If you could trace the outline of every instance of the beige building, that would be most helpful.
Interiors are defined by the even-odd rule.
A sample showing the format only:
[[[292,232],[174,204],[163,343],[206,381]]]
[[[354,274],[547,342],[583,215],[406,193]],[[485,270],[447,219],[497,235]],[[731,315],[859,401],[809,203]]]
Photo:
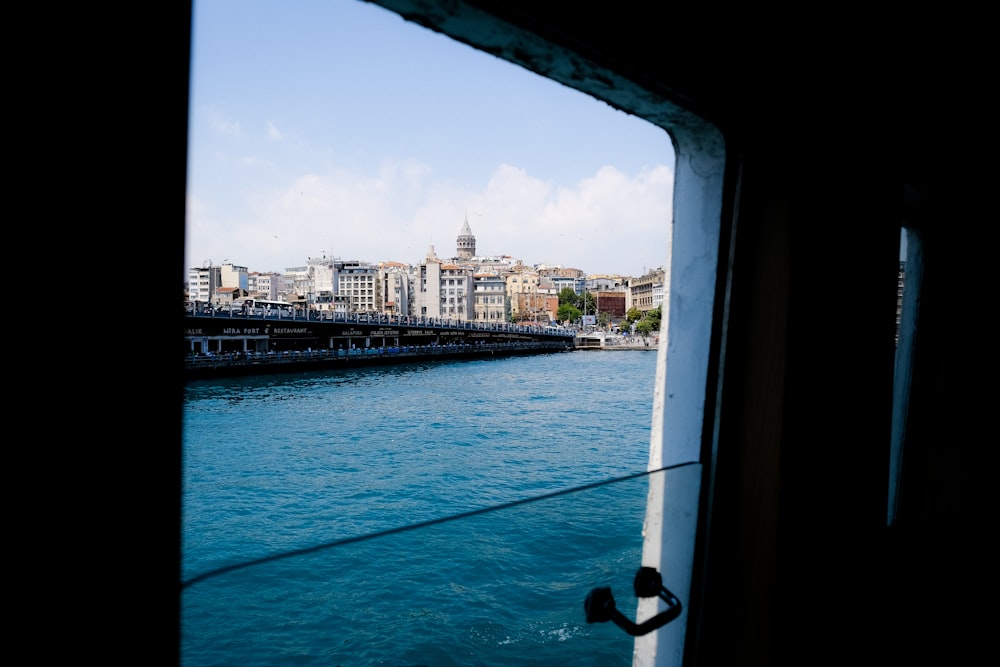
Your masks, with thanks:
[[[539,273],[544,276],[568,279],[579,279],[584,278],[586,274],[582,270],[569,267],[563,267],[560,265],[549,265],[541,264],[536,267]]]
[[[649,311],[662,304],[665,292],[665,272],[662,267],[648,272],[642,276],[629,279],[626,303],[626,310],[634,307],[643,312]]]
[[[221,287],[239,288],[240,290],[247,291],[248,285],[248,278],[249,272],[247,267],[235,265],[231,263],[224,262],[220,268]]]
[[[543,317],[546,310],[545,295],[539,292],[539,275],[534,270],[521,266],[518,271],[512,272],[506,276],[506,283],[507,295],[510,305],[510,313],[512,320],[516,322],[529,321],[536,321]]]

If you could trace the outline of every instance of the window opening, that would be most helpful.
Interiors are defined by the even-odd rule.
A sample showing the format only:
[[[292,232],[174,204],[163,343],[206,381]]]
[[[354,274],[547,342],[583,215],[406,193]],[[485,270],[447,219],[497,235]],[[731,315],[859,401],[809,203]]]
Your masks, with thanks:
[[[665,584],[683,601],[689,594],[695,512],[700,478],[699,448],[706,382],[705,377],[713,307],[724,150],[718,132],[679,109],[670,112],[678,119],[685,119],[684,130],[672,138],[678,159],[674,160],[667,135],[657,128],[657,135],[663,139],[665,161],[677,171],[666,185],[666,202],[673,198],[673,211],[666,207],[657,221],[656,235],[647,228],[623,234],[623,226],[636,217],[625,201],[635,199],[636,187],[662,187],[656,174],[643,173],[644,182],[618,186],[624,198],[618,206],[618,222],[595,220],[595,238],[588,243],[610,242],[617,234],[626,238],[632,246],[659,246],[662,258],[650,262],[639,260],[628,274],[636,277],[652,264],[663,271],[662,323],[654,375],[656,391],[650,392],[652,431],[649,443],[642,443],[648,470],[684,465],[683,483],[667,484],[667,475],[654,475],[647,481],[653,509],[646,517],[647,539],[641,555],[641,564],[662,571]],[[240,235],[229,235],[230,242],[250,251],[256,239],[282,236],[265,227]],[[539,223],[531,232],[536,243],[530,249],[559,249],[559,242],[546,241],[542,235],[547,226]],[[672,299],[683,299],[689,306],[683,323],[670,316]],[[684,615],[673,625],[667,641],[683,643]],[[665,531],[680,537],[667,554],[659,548]],[[324,219],[325,229],[353,229],[364,225],[331,225],[329,211]],[[247,124],[236,127],[215,116],[219,129],[246,131]],[[279,122],[269,128],[269,136],[276,140],[283,136]],[[192,121],[192,141],[198,141],[203,127]],[[416,282],[424,290],[429,279],[423,267]],[[339,245],[347,247],[348,238],[331,231]],[[218,223],[199,216],[197,232],[201,233],[204,224]],[[421,315],[434,317],[426,311],[432,306],[420,304],[416,309]],[[656,502],[670,511],[656,519]],[[629,579],[637,562],[620,573]],[[643,307],[654,306],[653,297],[645,295]],[[294,183],[309,186],[316,182],[305,178]],[[601,433],[607,424],[594,424],[594,433]],[[579,102],[601,106],[601,102],[587,98]],[[289,263],[302,261],[300,255],[287,258]],[[577,235],[582,228],[579,219],[573,229]],[[204,111],[200,108],[192,108],[192,117]],[[470,52],[469,58],[491,56]],[[456,202],[456,209],[463,209],[467,202]],[[206,168],[202,165],[192,167],[193,173]],[[193,105],[203,99],[193,93]],[[236,159],[226,167],[236,171]],[[491,202],[485,195],[482,199],[484,208]],[[200,58],[196,51],[193,63],[197,67]],[[567,251],[574,240],[565,239]],[[197,9],[212,3],[195,3]],[[419,239],[422,249],[429,239]],[[640,601],[639,612],[647,615]],[[365,11],[383,11],[368,6]],[[647,243],[635,244],[637,237]],[[450,255],[439,251],[438,258]],[[525,77],[537,76],[523,71]],[[192,33],[197,37],[200,25]],[[668,339],[670,359],[668,372]]]

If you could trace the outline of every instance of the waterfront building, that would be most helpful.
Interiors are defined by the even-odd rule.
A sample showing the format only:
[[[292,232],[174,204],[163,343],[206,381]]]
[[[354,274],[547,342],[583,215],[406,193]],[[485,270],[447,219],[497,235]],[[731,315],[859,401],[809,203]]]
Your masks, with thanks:
[[[188,274],[188,299],[195,304],[208,304],[213,302],[213,297],[217,289],[222,286],[219,266],[212,266],[209,262],[206,266],[190,268]]]
[[[567,287],[573,290],[575,294],[580,295],[586,290],[586,279],[582,275],[574,277],[551,274],[547,276],[551,282],[557,294]]]
[[[603,291],[623,291],[626,278],[618,275],[602,274],[596,274],[587,276],[587,290],[592,292]]]
[[[552,278],[571,279],[581,279],[585,277],[585,273],[582,270],[570,267],[564,267],[560,265],[554,265],[540,264],[535,267],[539,274]]]
[[[379,267],[376,285],[380,285],[378,292],[381,296],[381,300],[377,305],[379,312],[389,315],[410,315],[410,294],[412,282],[412,273],[411,268],[408,264],[396,262],[383,262]]]
[[[556,322],[559,304],[559,290],[556,286],[551,277],[539,274],[537,291],[542,310],[542,317],[539,319],[544,322]]]
[[[338,274],[334,258],[326,257],[325,253],[321,258],[308,258],[306,267],[308,276],[308,291],[299,295],[304,296],[307,307],[311,309],[325,311],[334,310],[335,295],[337,294]]]
[[[247,268],[226,262],[218,266],[213,266],[209,260],[205,266],[189,269],[188,276],[188,298],[191,302],[219,305],[230,302],[223,300],[232,298],[233,290],[239,290],[243,295],[248,293],[249,272]],[[223,288],[230,288],[225,292],[219,292]]]
[[[661,268],[657,268],[639,277],[628,279],[628,294],[626,306],[628,310],[633,307],[644,313],[662,305],[665,291],[665,271]]]
[[[653,309],[660,308],[666,299],[667,289],[666,290],[665,280],[653,284]]]
[[[506,296],[506,282],[499,272],[484,272],[473,275],[473,290],[474,294],[473,313],[473,320],[477,322],[492,323],[502,323],[508,321],[508,300]]]
[[[537,272],[522,265],[517,270],[506,277],[507,296],[511,305],[510,311],[511,319],[518,322],[527,321],[537,321],[544,311],[545,307],[544,296],[539,294],[539,276]]]
[[[627,291],[626,286],[628,279],[618,275],[600,274],[588,276],[586,283],[588,292],[593,295],[596,309],[596,313],[599,318],[602,313],[607,315],[611,321],[618,321],[624,318],[627,311]],[[655,297],[652,302],[656,303]]]
[[[314,287],[313,276],[310,274],[308,265],[303,266],[291,267],[286,267],[284,274],[284,280],[288,290],[283,296],[283,300],[293,303],[300,304],[306,304],[307,295],[313,293]]]
[[[342,303],[348,313],[378,313],[383,302],[380,285],[378,279],[379,269],[373,265],[365,262],[355,261],[338,261],[333,263],[336,269],[335,292],[335,301]]]
[[[424,261],[417,265],[414,270],[413,290],[411,292],[413,299],[413,306],[410,314],[417,317],[440,318],[441,314],[440,308],[441,304],[440,294],[441,290],[441,267],[442,263],[437,257],[432,244]]]
[[[501,275],[505,275],[511,271],[517,266],[523,263],[519,260],[515,260],[511,255],[497,255],[493,256],[476,256],[471,259],[476,271],[483,272],[493,272]]]
[[[474,301],[473,278],[472,270],[457,264],[441,264],[440,317],[450,320],[465,321],[472,319],[474,315]]]
[[[248,291],[251,296],[271,301],[279,300],[279,289],[282,283],[280,279],[280,274],[273,272],[250,272],[248,275]]]
[[[229,307],[241,304],[243,298],[248,296],[248,292],[238,287],[221,287],[216,290],[216,293],[213,298],[212,303],[220,307]]]
[[[247,267],[235,265],[229,262],[223,262],[220,268],[219,276],[220,274],[221,287],[232,288],[237,288],[245,292],[248,292],[248,279],[249,271]]]
[[[595,303],[598,316],[603,313],[607,314],[611,321],[618,321],[623,320],[627,312],[626,305],[626,294],[624,290],[606,291],[602,290],[595,293]]]
[[[556,295],[544,295],[544,308],[547,316],[547,320],[549,323],[558,322],[559,297]]]
[[[287,268],[282,280],[284,289],[280,287],[275,290],[277,299],[299,304],[303,307],[324,310],[331,310],[337,283],[335,260],[324,256],[320,258],[308,258],[305,266]]]

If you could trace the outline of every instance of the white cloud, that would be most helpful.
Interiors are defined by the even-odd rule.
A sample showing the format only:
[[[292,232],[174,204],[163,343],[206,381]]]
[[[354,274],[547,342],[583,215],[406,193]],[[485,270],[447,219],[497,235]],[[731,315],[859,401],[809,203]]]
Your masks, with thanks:
[[[219,111],[213,108],[208,108],[205,112],[207,116],[209,127],[215,132],[224,135],[238,138],[242,137],[242,130],[239,122],[226,117]]]
[[[240,159],[240,164],[247,167],[256,167],[267,166],[271,163],[263,159],[255,156],[245,156]]]
[[[499,165],[484,188],[474,189],[435,178],[430,166],[412,161],[384,163],[374,176],[339,169],[300,176],[282,189],[252,194],[230,218],[215,218],[205,204],[192,196],[188,211],[188,265],[199,265],[207,258],[227,258],[254,271],[280,271],[325,253],[346,260],[419,262],[432,244],[440,258],[454,255],[456,238],[467,214],[480,255],[510,255],[529,264],[561,264],[593,273],[636,275],[666,262],[668,224],[671,218],[672,170],[662,165],[631,176],[609,166],[570,187],[558,188],[511,165]]]
[[[267,124],[267,138],[274,141],[282,141],[285,137],[284,133],[281,132],[273,121],[269,121]]]

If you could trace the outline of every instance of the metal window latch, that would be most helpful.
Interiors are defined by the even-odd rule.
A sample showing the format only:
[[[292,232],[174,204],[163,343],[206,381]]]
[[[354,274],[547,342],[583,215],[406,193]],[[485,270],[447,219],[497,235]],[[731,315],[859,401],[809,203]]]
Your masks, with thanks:
[[[610,587],[595,588],[587,596],[584,603],[587,623],[601,623],[611,620],[631,636],[644,635],[665,625],[678,617],[682,610],[681,602],[667,589],[663,586],[661,574],[654,568],[641,566],[634,579],[633,585],[636,596],[642,598],[658,596],[668,605],[668,609],[637,625],[618,611]]]

